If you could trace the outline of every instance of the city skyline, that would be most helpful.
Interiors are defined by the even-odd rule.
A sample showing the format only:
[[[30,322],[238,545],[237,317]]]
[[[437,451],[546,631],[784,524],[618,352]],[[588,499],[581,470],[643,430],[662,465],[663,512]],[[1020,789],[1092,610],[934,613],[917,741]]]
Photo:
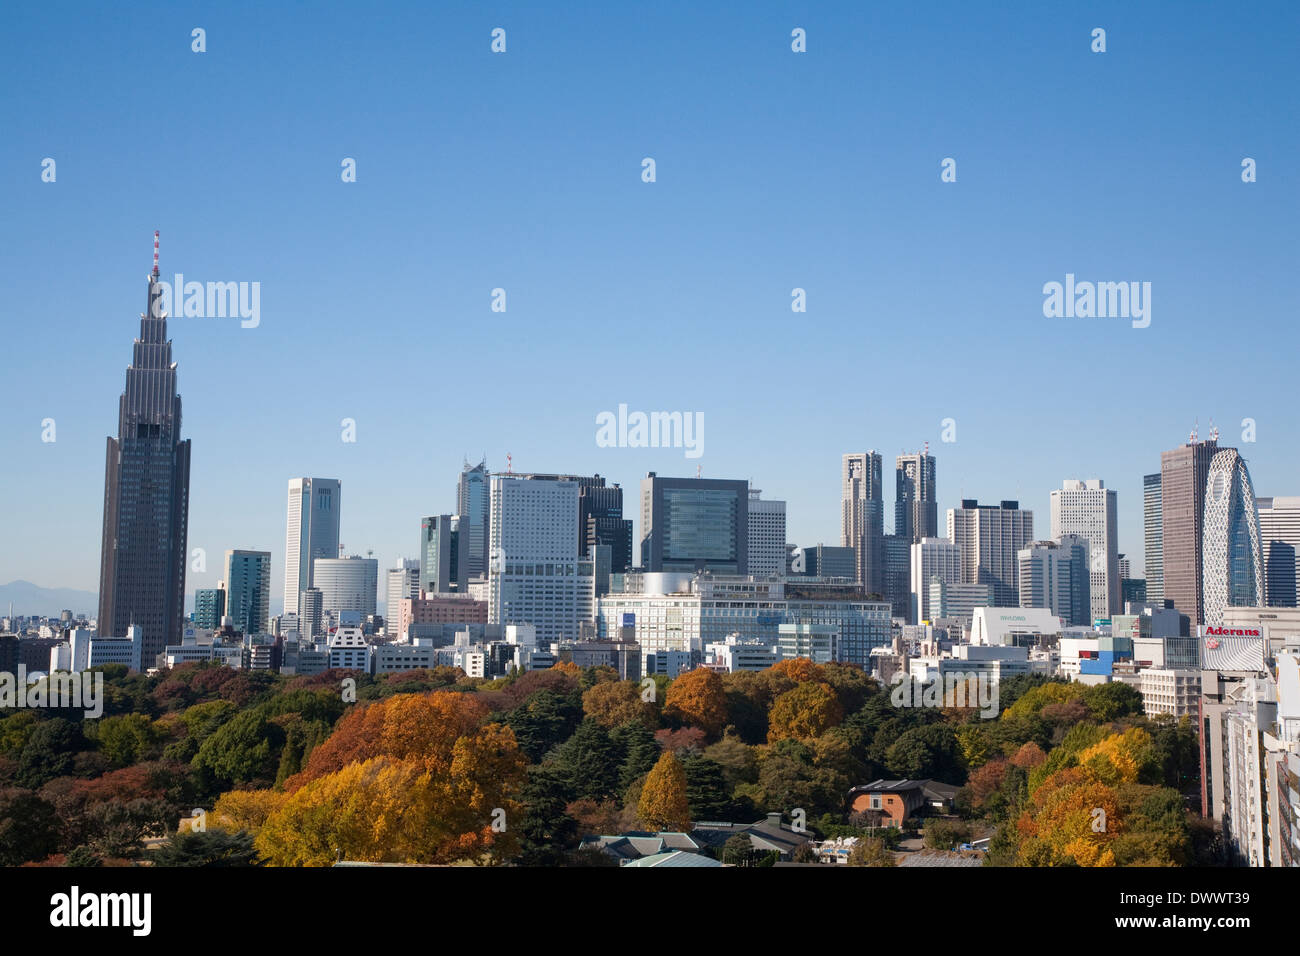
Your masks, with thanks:
[[[119,348],[137,299],[142,237],[160,228],[167,275],[263,283],[261,323],[181,316],[170,323],[186,389],[186,435],[195,437],[188,547],[205,549],[206,571],[187,570],[186,593],[215,586],[226,549],[271,551],[273,602],[283,594],[284,482],[294,475],[333,475],[350,489],[341,535],[349,553],[374,552],[382,569],[414,556],[412,525],[421,515],[451,513],[462,461],[602,475],[630,490],[647,473],[748,480],[787,505],[788,538],[799,545],[838,543],[838,458],[854,448],[873,447],[887,459],[928,446],[937,459],[939,513],[965,499],[1018,500],[1046,526],[1051,491],[1068,477],[1098,477],[1118,493],[1118,545],[1142,574],[1142,480],[1199,420],[1202,436],[1214,421],[1243,453],[1261,497],[1300,494],[1300,427],[1288,414],[1286,355],[1257,345],[1284,325],[1295,178],[1284,174],[1297,132],[1272,120],[1294,10],[1265,8],[1277,28],[1246,45],[1207,11],[1102,10],[1112,42],[1104,58],[1088,51],[1085,26],[1057,10],[971,11],[948,5],[943,30],[903,13],[836,8],[803,19],[811,41],[805,61],[790,57],[785,17],[694,14],[688,37],[657,21],[632,32],[615,11],[554,24],[537,11],[512,11],[510,53],[493,59],[482,41],[491,25],[467,10],[421,21],[449,38],[433,64],[423,38],[369,22],[347,32],[356,56],[379,50],[376,82],[417,73],[431,81],[414,88],[394,81],[392,109],[428,116],[427,91],[448,75],[466,79],[464,98],[437,115],[466,148],[448,155],[424,128],[357,124],[368,97],[324,67],[343,41],[326,21],[301,55],[313,85],[271,103],[254,96],[242,128],[214,114],[234,153],[216,158],[205,134],[181,141],[174,162],[147,162],[139,146],[148,122],[124,96],[85,103],[69,57],[103,74],[105,93],[149,90],[159,113],[184,116],[265,84],[287,15],[265,10],[261,53],[228,41],[239,19],[211,13],[207,60],[189,52],[186,14],[167,12],[131,29],[89,9],[87,34],[70,38],[21,10],[5,47],[16,78],[14,143],[2,156],[13,241],[1,269],[16,315],[58,314],[63,330],[54,356],[46,323],[12,323],[12,352],[54,358],[12,369],[12,412],[0,424],[0,453],[19,466],[5,487],[23,505],[0,514],[0,579],[95,590],[99,551],[85,533],[103,520],[93,465],[112,426],[103,406],[120,388]],[[1152,325],[1043,318],[1041,286],[1067,274],[1152,281]],[[686,409],[708,418],[708,445],[698,461],[676,449],[602,448],[595,441],[597,415],[620,406]],[[434,419],[393,414],[399,383],[425,384],[432,344],[488,378],[441,396]],[[1087,373],[1086,399],[1049,410],[1016,400],[1065,357]],[[1106,115],[1151,165],[1120,161],[1104,136],[1076,138],[1061,152],[1061,116]],[[704,355],[721,349],[751,381],[743,400],[682,349],[687,340]],[[613,102],[644,102],[642,116],[596,141]],[[870,392],[859,386],[864,357],[907,348],[925,364],[873,362]],[[669,40],[685,70],[638,72]],[[706,104],[716,94],[772,106],[717,115]],[[118,40],[157,51],[150,65],[111,57]],[[812,405],[781,386],[807,377],[823,390]],[[541,65],[571,105],[528,85]],[[1248,104],[1232,91],[1240,76],[1262,77]],[[1051,91],[1022,90],[1017,75],[1048,75]],[[1169,388],[1141,387],[1141,375],[1176,371]],[[600,89],[583,82],[592,63],[613,71]],[[1045,219],[1044,195],[1080,197]],[[357,183],[339,182],[340,159],[357,158]],[[1242,156],[1259,161],[1258,182],[1240,182]],[[39,160],[58,159],[58,181],[40,182]],[[957,182],[940,182],[940,160],[957,158]],[[589,358],[574,389],[573,340]],[[789,311],[793,287],[807,290],[808,312]],[[657,182],[640,181],[643,156],[657,158]],[[492,289],[509,292],[508,312],[491,312]],[[247,204],[217,199],[227,187],[247,189]],[[357,442],[342,442],[343,419],[355,421]],[[44,419],[57,424],[57,441],[41,442]],[[1235,441],[1249,418],[1259,442]],[[294,112],[302,109],[320,129],[307,134]],[[26,111],[51,102],[48,125]],[[1010,348],[1022,375],[1005,376]],[[566,136],[534,135],[550,122]],[[150,83],[160,67],[176,82]],[[585,334],[608,323],[606,341]]]

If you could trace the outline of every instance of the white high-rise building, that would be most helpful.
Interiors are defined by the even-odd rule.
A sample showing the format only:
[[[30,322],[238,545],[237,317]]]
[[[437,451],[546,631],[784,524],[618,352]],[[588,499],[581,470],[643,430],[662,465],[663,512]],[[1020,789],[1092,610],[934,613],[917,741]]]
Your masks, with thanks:
[[[595,575],[593,559],[578,557],[579,482],[571,480],[556,480],[497,474],[490,477],[489,586],[489,624],[532,624],[539,644],[544,646],[557,641],[578,639],[580,623],[594,621]]]
[[[346,558],[315,559],[313,573],[314,587],[321,592],[323,612],[327,614],[354,611],[359,613],[362,620],[376,613],[378,574],[378,560],[354,555]]]
[[[1295,607],[1300,605],[1300,562],[1296,559],[1300,551],[1300,496],[1258,497],[1257,502],[1261,543],[1265,568],[1266,600],[1269,607]]]
[[[961,551],[956,544],[945,538],[927,537],[911,545],[911,569],[910,574],[911,604],[909,620],[913,623],[932,620],[930,602],[930,583],[932,578],[937,577],[944,583],[958,583],[962,581]]]
[[[297,613],[300,592],[314,587],[313,563],[317,558],[336,559],[339,555],[339,521],[342,484],[337,479],[295,478],[288,481],[288,497],[284,599],[284,613]]]
[[[786,563],[786,502],[779,500],[761,500],[761,491],[751,488],[748,506],[748,573],[757,576],[784,574]]]
[[[404,599],[420,597],[420,563],[418,559],[403,559],[399,567],[388,569],[386,575],[385,627],[388,634],[396,633],[400,603]]]
[[[1118,553],[1116,492],[1106,488],[1101,479],[1077,480],[1064,480],[1062,488],[1051,492],[1051,534],[1055,539],[1068,534],[1078,535],[1088,540],[1089,553],[1091,613],[1094,619],[1109,619],[1122,610]]]
[[[1001,607],[1016,607],[1019,601],[1018,553],[1034,540],[1032,511],[1020,508],[1017,500],[1003,500],[997,505],[980,505],[977,500],[963,498],[960,508],[947,510],[947,537],[957,545],[961,553],[963,580],[967,583],[988,584],[992,589],[993,605]]]

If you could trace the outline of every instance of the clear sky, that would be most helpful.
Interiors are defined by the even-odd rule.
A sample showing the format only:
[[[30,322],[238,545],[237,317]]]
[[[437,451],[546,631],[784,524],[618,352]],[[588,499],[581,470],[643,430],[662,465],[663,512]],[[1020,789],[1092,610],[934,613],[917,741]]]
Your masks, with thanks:
[[[1120,546],[1141,567],[1141,478],[1199,422],[1244,452],[1259,495],[1300,493],[1294,330],[1300,154],[1295,3],[826,3],[442,4],[162,4],[116,9],[101,3],[10,5],[0,43],[0,220],[4,306],[0,580],[97,589],[106,449],[143,307],[154,229],[160,229],[162,277],[262,283],[259,327],[228,318],[174,318],[170,323],[192,459],[189,547],[207,550],[207,573],[189,572],[186,589],[215,586],[228,547],[272,551],[274,608],[283,589],[286,480],[307,475],[342,479],[342,537],[350,553],[372,550],[383,568],[416,553],[420,515],[450,511],[463,457],[521,471],[597,472],[624,484],[629,517],[644,472],[748,479],[788,504],[790,541],[838,543],[840,455],[873,448],[886,455],[886,515],[892,515],[892,457],[928,442],[937,458],[940,517],[962,497],[1018,498],[1047,537],[1049,493],[1066,477],[1100,477],[1119,492]],[[1152,283],[1152,323],[1043,317],[1044,282],[1080,279]],[[597,447],[595,417],[618,407],[703,413],[705,452]],[[806,289],[807,313],[791,312],[792,288]],[[957,160],[957,182],[940,182],[943,158]],[[1242,183],[1242,158],[1257,161],[1258,182]],[[490,51],[493,28],[506,29],[507,53]],[[791,52],[793,28],[807,30],[807,53]],[[357,183],[340,181],[343,158],[356,159]],[[490,311],[492,289],[506,289],[507,312]],[[206,29],[206,53],[191,52],[192,28]],[[1242,418],[1255,419],[1257,442],[1241,443]],[[1106,29],[1106,53],[1091,52],[1093,27]],[[356,443],[342,442],[342,418],[356,420]],[[642,182],[642,158],[655,159],[657,182]],[[43,158],[56,160],[56,182],[41,182]],[[941,442],[944,418],[956,420],[956,442]],[[56,441],[41,441],[45,418],[55,419]]]

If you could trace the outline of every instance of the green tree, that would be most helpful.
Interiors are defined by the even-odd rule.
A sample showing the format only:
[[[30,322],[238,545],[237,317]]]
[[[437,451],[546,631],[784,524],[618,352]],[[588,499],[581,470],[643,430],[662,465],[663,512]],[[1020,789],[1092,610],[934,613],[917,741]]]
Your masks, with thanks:
[[[98,723],[97,736],[100,751],[113,767],[123,767],[139,762],[152,753],[159,739],[159,734],[148,717],[142,714],[128,714],[123,716],[107,717]]]
[[[229,831],[222,829],[206,830],[172,834],[153,856],[156,865],[170,867],[246,867],[259,865],[259,855],[254,845],[254,837],[246,831]]]
[[[883,839],[868,837],[859,837],[857,842],[850,851],[848,865],[853,866],[878,867],[892,867],[897,865],[897,860]]]
[[[555,767],[566,782],[571,799],[587,798],[599,801],[613,796],[618,792],[621,766],[620,754],[608,731],[593,719],[587,719],[582,722],[572,736],[549,755],[546,762]]]
[[[887,749],[885,761],[890,770],[901,778],[922,779],[932,778],[957,784],[965,781],[954,730],[948,724],[932,724],[907,730]]]
[[[74,848],[66,854],[64,866],[75,868],[92,868],[102,866],[102,860],[91,847],[82,845]]]
[[[687,798],[691,820],[700,821],[731,821],[733,817],[733,804],[722,765],[697,754],[691,754],[681,761],[687,784]]]
[[[229,789],[238,784],[269,782],[275,779],[282,745],[285,737],[283,729],[269,718],[265,707],[259,706],[241,713],[222,726],[203,742],[192,762],[193,766],[219,789]]]
[[[74,759],[78,751],[84,749],[85,742],[79,726],[63,718],[56,717],[40,721],[28,735],[19,758],[15,779],[20,786],[30,789],[37,789],[48,781],[74,773]]]
[[[610,733],[610,739],[624,756],[618,779],[618,793],[624,793],[636,781],[640,779],[652,769],[660,755],[661,749],[653,734],[642,722],[628,722]]]
[[[553,748],[569,738],[583,719],[582,703],[573,694],[562,694],[545,687],[533,693],[518,706],[504,715],[503,722],[514,731],[520,749],[532,762],[538,762]]]
[[[528,866],[553,866],[562,864],[570,851],[578,846],[579,837],[577,821],[566,813],[567,784],[558,770],[550,765],[536,765],[528,768],[528,777],[520,798],[523,805],[523,814],[517,825],[520,848],[518,864]]]
[[[28,790],[12,788],[0,791],[0,866],[17,866],[23,863],[43,859],[56,851],[58,845],[59,823],[54,806]]]

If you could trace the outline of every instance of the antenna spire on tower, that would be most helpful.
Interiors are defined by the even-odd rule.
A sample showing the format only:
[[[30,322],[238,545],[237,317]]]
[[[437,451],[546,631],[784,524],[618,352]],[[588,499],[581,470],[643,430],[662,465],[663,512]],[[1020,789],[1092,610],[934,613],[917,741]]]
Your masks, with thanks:
[[[156,229],[154,236],[153,264],[152,273],[155,277],[159,275],[159,237],[160,233]]]

